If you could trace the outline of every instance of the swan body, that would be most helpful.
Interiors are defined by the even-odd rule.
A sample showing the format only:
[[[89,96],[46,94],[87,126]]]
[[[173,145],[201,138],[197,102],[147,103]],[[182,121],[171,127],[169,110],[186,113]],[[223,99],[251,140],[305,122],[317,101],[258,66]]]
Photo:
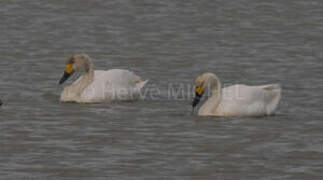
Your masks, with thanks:
[[[279,84],[273,84],[258,86],[250,86],[241,84],[233,85],[228,87],[222,88],[219,80],[215,74],[209,73],[205,73],[197,78],[196,83],[196,98],[202,95],[200,90],[203,89],[208,88],[211,94],[211,96],[201,107],[198,112],[198,115],[203,116],[262,116],[275,114],[274,113],[279,103],[281,95],[281,88]]]
[[[126,101],[139,99],[140,95],[140,92],[147,82],[148,81],[142,81],[140,77],[136,75],[132,72],[127,70],[117,69],[112,69],[107,71],[97,70],[93,70],[93,65],[91,59],[87,55],[83,54],[76,54],[71,57],[68,61],[66,65],[64,75],[61,80],[60,84],[64,82],[73,72],[79,70],[83,65],[85,73],[69,86],[64,88],[63,92],[61,94],[60,101],[65,102],[92,103],[104,102],[109,101],[122,100]]]

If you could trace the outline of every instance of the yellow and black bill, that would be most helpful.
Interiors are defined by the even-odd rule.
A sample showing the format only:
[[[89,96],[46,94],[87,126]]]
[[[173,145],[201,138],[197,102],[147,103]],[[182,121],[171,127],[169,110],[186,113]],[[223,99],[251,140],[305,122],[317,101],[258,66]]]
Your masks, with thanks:
[[[202,86],[197,86],[195,89],[195,97],[192,103],[193,108],[195,108],[200,101],[203,95],[204,91]]]
[[[62,84],[63,83],[74,73],[73,66],[72,64],[66,64],[64,73],[62,77],[59,82],[59,84]]]

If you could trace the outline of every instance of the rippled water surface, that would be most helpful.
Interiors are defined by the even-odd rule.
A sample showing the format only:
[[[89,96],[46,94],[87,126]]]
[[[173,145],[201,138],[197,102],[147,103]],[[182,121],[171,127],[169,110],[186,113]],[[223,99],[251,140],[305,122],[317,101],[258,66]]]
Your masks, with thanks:
[[[319,0],[296,0],[274,1],[241,0],[237,1],[211,0],[165,0],[161,1],[143,0],[41,1],[37,0],[2,0],[0,4],[0,97],[4,103],[0,110],[0,179],[193,179],[294,179],[322,179],[323,175],[323,81],[323,38],[323,3]],[[283,85],[282,99],[276,116],[260,118],[222,118],[191,115],[190,98],[185,97],[178,99],[169,96],[169,87],[177,88],[190,85],[198,74],[207,71],[216,73],[225,85],[240,83],[255,85],[277,82]],[[148,91],[156,90],[156,96],[146,98],[136,102],[123,102],[108,104],[66,104],[58,102],[63,86],[57,86],[66,60],[72,53],[85,52],[92,57],[97,69],[119,68],[132,70],[145,79],[149,79]]]

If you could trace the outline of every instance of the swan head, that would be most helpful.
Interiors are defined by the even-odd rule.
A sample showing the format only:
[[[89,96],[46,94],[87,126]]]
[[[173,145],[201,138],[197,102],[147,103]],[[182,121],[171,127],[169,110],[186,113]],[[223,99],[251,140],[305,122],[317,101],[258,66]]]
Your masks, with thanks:
[[[59,84],[61,84],[65,82],[74,72],[81,70],[81,68],[85,66],[85,71],[89,71],[90,70],[90,66],[91,62],[89,56],[85,54],[73,54],[67,61],[65,67],[64,73],[62,77],[59,82]]]
[[[197,78],[195,81],[195,97],[192,104],[193,108],[194,108],[197,106],[205,91],[208,90],[216,88],[219,88],[218,85],[219,80],[218,79],[216,75],[212,73],[204,73],[197,77]]]

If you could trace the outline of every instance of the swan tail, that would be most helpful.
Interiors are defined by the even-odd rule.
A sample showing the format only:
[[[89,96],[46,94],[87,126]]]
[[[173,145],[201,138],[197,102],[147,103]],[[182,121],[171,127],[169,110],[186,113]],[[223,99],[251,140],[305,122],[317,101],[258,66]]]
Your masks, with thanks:
[[[279,103],[281,98],[281,88],[280,84],[270,84],[272,85],[267,85],[262,88],[265,90],[265,100],[267,103],[266,109],[267,111],[267,115],[269,115],[273,114]]]
[[[271,85],[267,85],[263,86],[263,89],[269,91],[275,91],[279,90],[280,92],[281,88],[280,84],[269,84]]]
[[[136,83],[136,88],[137,90],[141,90],[148,82],[149,80],[142,81],[142,80]]]

